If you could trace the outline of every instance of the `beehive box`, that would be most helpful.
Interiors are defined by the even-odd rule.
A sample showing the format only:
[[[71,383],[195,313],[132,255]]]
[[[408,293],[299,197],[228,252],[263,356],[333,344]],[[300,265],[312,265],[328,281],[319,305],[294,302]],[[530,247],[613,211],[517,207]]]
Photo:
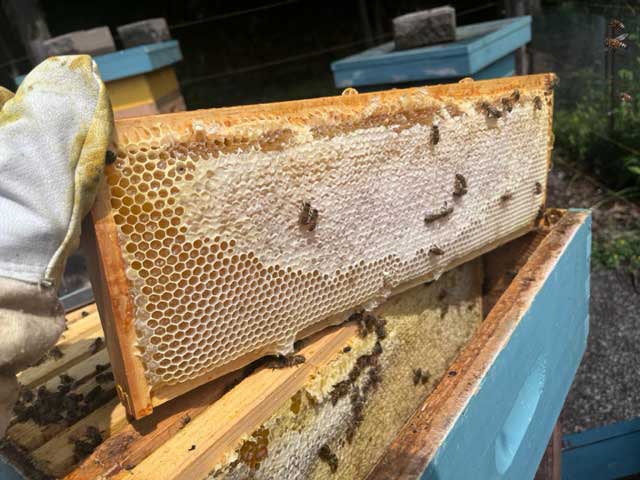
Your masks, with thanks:
[[[498,474],[510,478],[532,478],[572,380],[586,343],[588,311],[589,216],[585,213],[550,211],[540,228],[497,249],[442,276],[441,280],[418,286],[383,303],[372,313],[386,324],[365,333],[352,322],[323,330],[296,346],[307,361],[289,366],[262,358],[241,371],[221,377],[156,408],[152,414],[140,420],[127,419],[124,407],[117,401],[103,342],[96,341],[102,334],[94,305],[68,315],[69,328],[46,360],[19,375],[24,385],[21,413],[12,420],[7,441],[0,443],[0,471],[5,471],[2,462],[8,458],[31,478],[65,477],[69,480],[109,479],[258,478],[489,478]],[[26,404],[35,405],[35,412],[24,416]]]
[[[391,295],[444,272],[530,230],[541,213],[552,142],[553,74],[476,82],[464,80],[456,84],[274,104],[210,110],[119,121],[117,160],[107,168],[107,182],[100,190],[89,228],[88,248],[95,254],[94,282],[119,394],[129,413],[138,419],[150,413],[153,407],[265,355],[292,353],[295,340],[342,322],[357,310],[373,308]]]

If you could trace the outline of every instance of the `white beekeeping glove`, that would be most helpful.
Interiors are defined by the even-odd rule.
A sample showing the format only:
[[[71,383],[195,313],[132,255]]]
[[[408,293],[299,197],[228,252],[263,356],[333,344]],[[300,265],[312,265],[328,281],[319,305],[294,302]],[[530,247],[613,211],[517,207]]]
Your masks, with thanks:
[[[26,77],[15,95],[0,87],[0,410],[0,437],[4,434],[18,391],[16,373],[38,360],[56,342],[64,327],[64,313],[56,294],[67,257],[78,245],[81,219],[89,210],[95,198],[97,185],[103,173],[107,146],[113,129],[112,111],[107,94],[96,65],[88,55],[49,58],[39,65]]]

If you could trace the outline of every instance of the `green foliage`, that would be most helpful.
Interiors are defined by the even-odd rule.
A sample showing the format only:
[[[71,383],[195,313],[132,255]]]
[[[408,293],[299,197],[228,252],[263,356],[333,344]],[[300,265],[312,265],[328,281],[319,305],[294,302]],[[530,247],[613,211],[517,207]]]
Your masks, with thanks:
[[[587,81],[592,72],[577,73],[584,87],[578,101],[571,106],[559,106],[554,122],[557,147],[571,159],[597,175],[613,189],[632,188],[640,188],[640,86],[634,85],[635,72],[628,69],[621,69],[618,73],[618,92],[629,92],[632,97],[631,102],[623,102],[616,96],[614,108],[610,110],[610,98],[607,87],[601,80]],[[614,115],[614,130],[608,131],[608,115]]]
[[[594,240],[592,256],[593,261],[598,264],[608,268],[617,268],[621,267],[626,270],[632,272],[636,272],[640,270],[640,230],[636,229],[632,229],[605,239]]]
[[[638,48],[629,48],[630,52],[616,53],[615,90],[616,94],[612,102],[608,83],[601,69],[588,68],[570,72],[561,84],[565,88],[558,92],[558,103],[554,122],[557,147],[565,156],[595,174],[612,189],[627,189],[631,195],[637,196],[640,191],[640,81],[640,57],[633,55],[631,51],[637,52]],[[634,21],[624,21],[631,35],[627,41],[634,47],[640,43],[640,24]],[[631,95],[631,100],[627,102],[621,100],[620,95],[623,91]],[[614,130],[609,129],[609,119],[612,115],[614,120]]]

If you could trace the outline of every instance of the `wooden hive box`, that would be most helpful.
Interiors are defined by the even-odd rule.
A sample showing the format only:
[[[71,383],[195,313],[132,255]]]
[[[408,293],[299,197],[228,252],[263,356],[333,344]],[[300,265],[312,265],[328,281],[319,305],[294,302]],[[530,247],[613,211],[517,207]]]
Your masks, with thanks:
[[[246,370],[219,378],[161,406],[143,420],[128,420],[124,408],[117,400],[103,343],[94,341],[101,333],[95,306],[68,314],[68,329],[47,361],[22,373],[20,379],[37,397],[21,396],[24,407],[42,394],[49,408],[37,412],[61,413],[63,418],[15,417],[0,453],[32,478],[63,477],[76,480],[102,478],[144,479],[219,478],[428,478],[531,478],[536,469],[586,345],[588,314],[590,217],[587,213],[552,211],[548,213],[540,228],[442,276],[440,280],[416,287],[383,303],[373,313],[387,321],[384,330],[375,327],[364,336],[352,321],[320,332],[297,347],[306,362],[282,368],[260,360]],[[51,393],[61,385],[70,385],[70,394],[83,394],[79,416],[69,417],[76,410],[52,401]],[[88,394],[101,385],[100,395]]]
[[[149,414],[153,407],[268,354],[291,354],[296,340],[345,321],[354,311],[373,309],[388,297],[421,282],[438,278],[442,273],[529,231],[542,212],[552,140],[553,74],[475,82],[468,79],[457,84],[246,107],[227,108],[117,121],[118,150],[92,213],[88,246],[95,261],[93,278],[119,394],[129,413],[137,419]]]

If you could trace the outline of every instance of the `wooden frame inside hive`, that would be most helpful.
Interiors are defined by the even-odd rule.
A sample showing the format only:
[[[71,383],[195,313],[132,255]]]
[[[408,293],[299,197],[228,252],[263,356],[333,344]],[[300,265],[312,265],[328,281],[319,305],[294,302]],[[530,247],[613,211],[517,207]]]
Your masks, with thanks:
[[[548,74],[290,102],[182,113],[118,121],[118,160],[107,168],[107,182],[101,187],[89,226],[88,245],[95,259],[94,283],[120,396],[130,414],[139,419],[165,401],[266,354],[291,352],[294,340],[343,321],[355,310],[372,308],[391,295],[424,281],[440,277],[441,273],[531,230],[543,204],[552,142],[553,75]]]

